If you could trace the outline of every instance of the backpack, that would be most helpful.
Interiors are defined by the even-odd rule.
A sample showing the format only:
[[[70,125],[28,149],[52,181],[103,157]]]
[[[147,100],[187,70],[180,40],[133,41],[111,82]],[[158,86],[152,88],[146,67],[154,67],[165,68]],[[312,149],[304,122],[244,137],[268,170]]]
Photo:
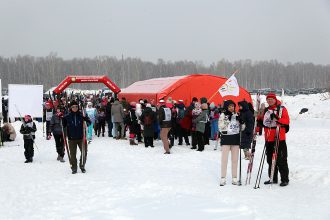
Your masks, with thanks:
[[[179,108],[178,109],[178,116],[177,114],[178,119],[183,119],[185,115],[185,110],[182,108],[183,109]]]

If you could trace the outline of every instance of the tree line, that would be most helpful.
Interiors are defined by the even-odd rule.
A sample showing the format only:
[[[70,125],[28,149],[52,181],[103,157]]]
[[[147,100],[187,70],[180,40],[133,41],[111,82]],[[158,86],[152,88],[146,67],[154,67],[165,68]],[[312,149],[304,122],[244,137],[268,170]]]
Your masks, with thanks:
[[[275,60],[265,61],[260,61],[242,60],[231,62],[224,59],[207,66],[200,62],[184,61],[165,61],[161,58],[155,63],[141,60],[140,58],[119,58],[107,56],[100,56],[92,58],[77,58],[66,60],[57,56],[54,52],[45,57],[23,56],[18,56],[6,58],[0,56],[0,79],[2,79],[2,87],[7,88],[9,84],[42,84],[47,89],[56,86],[68,75],[106,75],[122,89],[137,81],[153,78],[176,76],[185,75],[196,73],[204,73],[228,77],[236,70],[240,71],[236,75],[239,84],[249,90],[264,88],[280,89],[281,88],[293,89],[306,88],[330,88],[330,65],[318,65],[311,63],[300,62],[283,64]],[[75,84],[70,87],[85,89],[94,89],[102,87],[96,84]]]

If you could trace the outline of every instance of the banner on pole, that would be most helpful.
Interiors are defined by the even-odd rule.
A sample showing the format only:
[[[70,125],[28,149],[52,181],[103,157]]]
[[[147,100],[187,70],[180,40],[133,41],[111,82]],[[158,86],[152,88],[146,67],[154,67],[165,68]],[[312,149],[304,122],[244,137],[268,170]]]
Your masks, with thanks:
[[[239,96],[239,86],[237,80],[235,76],[235,74],[233,74],[220,88],[218,91],[222,97],[230,95],[233,96]]]

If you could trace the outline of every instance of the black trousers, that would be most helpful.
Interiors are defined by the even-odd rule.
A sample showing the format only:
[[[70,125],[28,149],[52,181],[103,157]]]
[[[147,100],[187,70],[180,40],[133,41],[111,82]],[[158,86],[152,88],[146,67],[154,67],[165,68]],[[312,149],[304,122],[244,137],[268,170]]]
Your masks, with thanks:
[[[196,132],[198,147],[198,151],[203,151],[204,149],[205,144],[204,143],[204,133],[197,131]]]
[[[174,146],[174,141],[175,137],[174,130],[172,127],[168,133],[168,137],[170,142],[170,147],[173,146]]]
[[[54,134],[54,137],[56,146],[56,150],[59,156],[64,157],[65,152],[64,149],[64,142],[63,135],[58,134]]]
[[[70,140],[68,141],[70,152],[70,160],[71,168],[73,171],[77,171],[77,160],[76,156],[77,152],[77,145],[80,151],[81,152],[82,152],[82,147],[84,147],[84,161],[83,158],[83,153],[81,153],[80,157],[79,167],[82,169],[83,167],[84,169],[87,160],[87,156],[88,148],[87,146],[83,146],[83,140],[81,139],[77,139],[79,140]]]
[[[192,131],[191,134],[192,141],[191,145],[192,143],[192,147],[196,147],[198,143],[197,138],[197,131]]]
[[[205,145],[209,145],[210,143],[209,144],[209,139],[211,135],[211,131],[210,122],[207,122],[205,125],[205,130],[203,135],[204,139],[204,143]]]
[[[33,144],[35,142],[31,139],[24,139],[24,150],[25,148],[24,154],[26,159],[32,159],[34,155],[34,149]]]
[[[144,137],[144,141],[145,147],[151,146],[152,148],[153,146],[153,137]]]
[[[46,121],[46,134],[47,136],[51,135],[50,122],[51,121]]]
[[[102,135],[104,135],[105,131],[105,121],[99,121],[98,126],[97,133],[98,137],[101,133],[101,129],[102,131]]]
[[[183,128],[178,124],[178,128],[177,126],[178,132],[178,137],[179,145],[182,145],[183,141],[184,138],[186,144],[189,145],[188,132],[187,130]]]
[[[107,120],[108,130],[108,136],[111,137],[112,137],[113,124],[111,120]]]
[[[273,182],[278,182],[278,172],[280,172],[281,180],[281,182],[289,182],[289,170],[287,160],[288,153],[287,152],[287,147],[285,139],[284,141],[280,141],[279,144],[277,158],[274,175],[273,180]],[[274,148],[275,142],[266,142],[266,150],[267,162],[269,166],[268,170],[268,174],[270,178],[271,173],[272,157],[274,150]]]

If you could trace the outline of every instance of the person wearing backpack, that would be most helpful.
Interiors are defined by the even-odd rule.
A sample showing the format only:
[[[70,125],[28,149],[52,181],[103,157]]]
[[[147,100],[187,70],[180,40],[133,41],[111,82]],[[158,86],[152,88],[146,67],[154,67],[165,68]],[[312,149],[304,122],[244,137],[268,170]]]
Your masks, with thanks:
[[[169,130],[170,130],[172,125],[171,118],[172,113],[170,108],[166,107],[165,102],[162,98],[159,102],[160,106],[159,108],[158,115],[159,124],[161,129],[160,134],[161,140],[162,140],[165,152],[164,154],[170,154],[170,151],[168,137]]]
[[[268,170],[269,178],[271,174],[272,157],[274,150],[274,146],[276,142],[276,130],[277,126],[280,126],[279,135],[279,142],[278,149],[277,158],[273,180],[273,184],[276,184],[278,181],[278,171],[280,172],[281,180],[280,186],[287,186],[289,183],[289,170],[287,160],[288,152],[287,154],[286,136],[286,132],[288,131],[290,120],[288,112],[286,108],[282,106],[280,101],[276,97],[275,93],[270,93],[266,96],[266,100],[269,106],[265,110],[263,116],[263,121],[265,140],[267,162],[269,166]],[[270,179],[263,184],[271,184]],[[279,114],[281,111],[281,115]]]
[[[154,135],[154,123],[156,119],[156,116],[154,111],[152,110],[151,106],[152,105],[148,103],[142,113],[141,118],[141,122],[144,127],[143,133],[144,139],[145,148],[146,147],[151,146],[149,147],[154,147],[153,143]]]

